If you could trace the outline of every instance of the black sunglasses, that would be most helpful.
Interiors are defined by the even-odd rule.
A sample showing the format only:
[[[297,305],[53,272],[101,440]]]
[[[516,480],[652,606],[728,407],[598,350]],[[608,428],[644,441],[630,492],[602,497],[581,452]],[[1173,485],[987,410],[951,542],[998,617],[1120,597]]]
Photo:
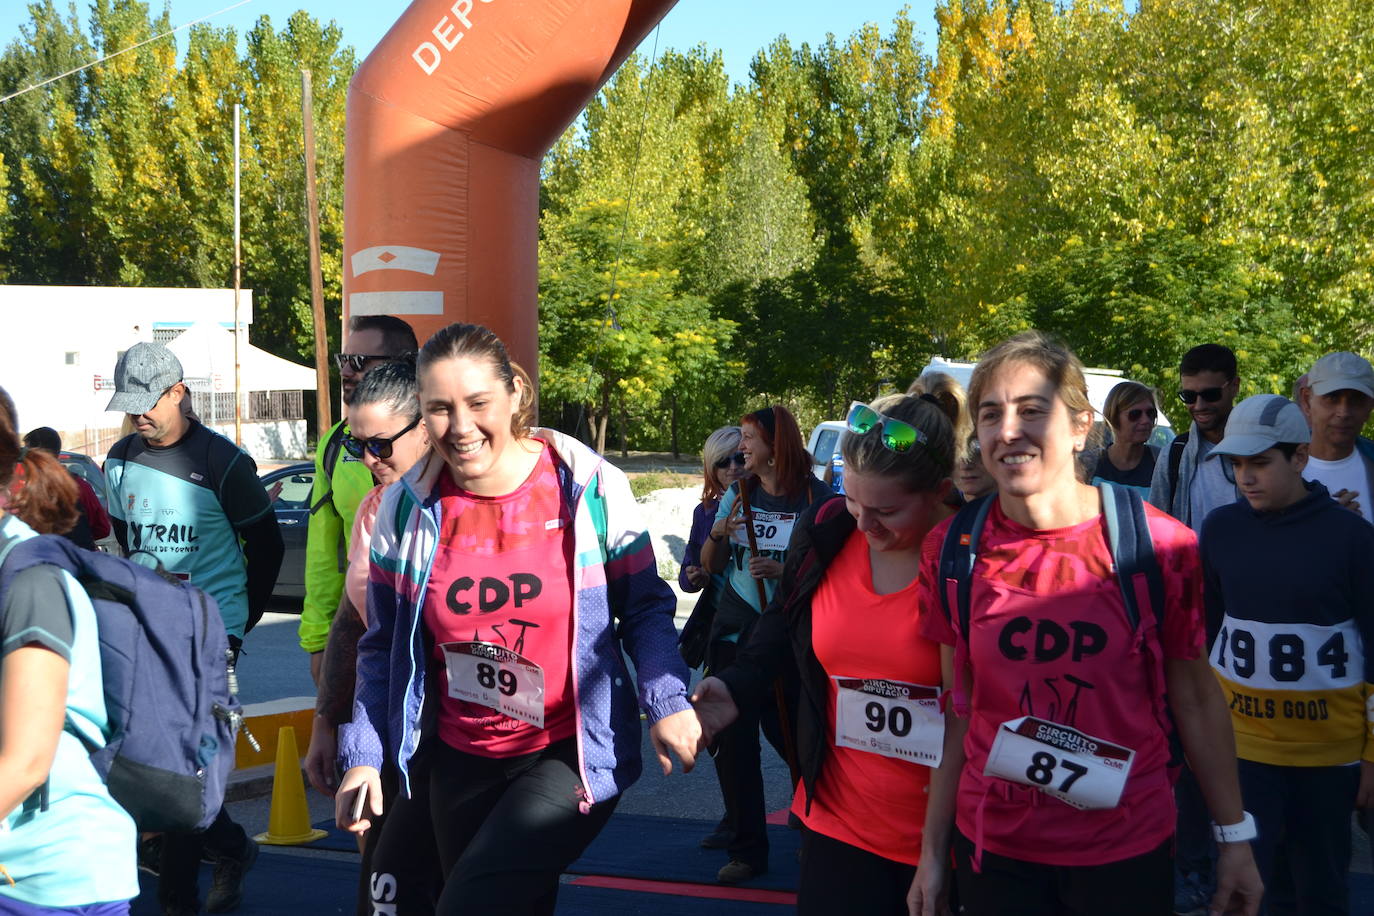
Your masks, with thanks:
[[[354,373],[362,372],[367,363],[371,361],[392,359],[390,355],[376,354],[366,354],[344,353],[340,352],[332,355],[341,373],[347,367],[351,368]]]
[[[343,435],[341,442],[343,448],[356,458],[362,458],[365,450],[382,461],[391,457],[393,450],[393,443],[413,429],[420,423],[420,417],[418,416],[397,434],[390,437],[371,437],[367,439],[360,439],[350,434]]]
[[[746,459],[742,452],[735,452],[734,454],[722,458],[714,463],[714,467],[720,471],[732,465],[739,467],[744,467]]]
[[[1224,387],[1212,387],[1200,390],[1180,389],[1178,395],[1183,404],[1192,405],[1200,398],[1207,403],[1214,403],[1220,400],[1224,391]]]
[[[1134,423],[1139,421],[1143,415],[1147,414],[1152,422],[1158,418],[1158,410],[1152,407],[1148,408],[1135,408],[1127,411],[1126,416],[1128,422]]]

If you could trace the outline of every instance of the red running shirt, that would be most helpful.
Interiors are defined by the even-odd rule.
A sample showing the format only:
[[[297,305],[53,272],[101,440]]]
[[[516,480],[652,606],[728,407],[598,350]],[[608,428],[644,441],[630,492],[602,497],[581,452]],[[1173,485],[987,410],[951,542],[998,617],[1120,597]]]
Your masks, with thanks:
[[[1150,506],[1145,506],[1156,554],[1164,577],[1166,608],[1162,634],[1145,608],[1139,630],[1133,633],[1125,614],[1101,516],[1068,528],[1035,531],[1013,522],[994,503],[980,539],[972,589],[970,637],[964,645],[972,671],[972,720],[964,743],[968,761],[961,775],[956,814],[957,827],[978,846],[1010,858],[1051,865],[1098,865],[1123,860],[1158,848],[1175,830],[1175,807],[1167,771],[1168,747],[1160,716],[1164,658],[1199,659],[1205,639],[1197,540],[1190,528]],[[1083,811],[1029,786],[985,775],[987,758],[1000,723],[1028,715],[1055,722],[1137,752],[1117,807]],[[923,545],[919,601],[932,611],[922,616],[922,634],[952,647],[966,639],[942,613],[938,589],[949,587],[938,579],[939,555],[949,520],[936,526]],[[956,692],[966,690],[956,669]]]
[[[508,757],[532,752],[575,734],[575,706],[570,678],[572,618],[571,516],[563,502],[551,450],[546,444],[533,472],[517,490],[499,497],[481,497],[460,489],[446,472],[440,475],[441,526],[439,544],[425,592],[423,619],[434,645],[434,657],[445,666],[438,724],[441,740],[460,751],[490,757]],[[494,701],[521,702],[525,718],[504,714],[495,707],[454,697],[455,686],[471,692],[487,688]],[[528,720],[531,709],[542,713],[542,727]],[[446,653],[444,644],[462,647]]]
[[[940,646],[918,634],[917,582],[892,594],[879,595],[873,591],[868,544],[863,534],[855,530],[828,569],[812,600],[812,648],[829,677],[827,688],[826,755],[808,815],[804,784],[799,784],[791,809],[814,831],[892,860],[915,865],[919,858],[931,769],[918,763],[836,745],[837,687],[834,678],[872,678],[939,687],[941,679]]]

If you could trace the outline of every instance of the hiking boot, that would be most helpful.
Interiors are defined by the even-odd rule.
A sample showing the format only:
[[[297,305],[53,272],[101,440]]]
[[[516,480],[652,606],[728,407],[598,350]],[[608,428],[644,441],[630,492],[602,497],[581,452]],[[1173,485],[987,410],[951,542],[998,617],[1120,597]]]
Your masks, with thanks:
[[[767,866],[756,866],[741,860],[733,859],[720,869],[717,876],[718,883],[731,885],[740,883],[751,879],[767,872]]]
[[[256,860],[259,852],[257,843],[245,836],[245,846],[238,857],[227,856],[218,858],[213,871],[212,886],[206,899],[206,911],[210,913],[220,913],[232,911],[238,907],[242,901],[245,876]]]

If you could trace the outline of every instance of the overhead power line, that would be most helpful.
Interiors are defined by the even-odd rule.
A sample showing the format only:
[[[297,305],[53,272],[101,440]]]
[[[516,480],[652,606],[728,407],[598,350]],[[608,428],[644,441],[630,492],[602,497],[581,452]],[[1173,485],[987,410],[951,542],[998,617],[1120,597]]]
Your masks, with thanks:
[[[1,104],[59,80],[110,60],[123,54],[192,26],[206,21],[252,1],[250,0],[238,0],[240,1],[218,11],[176,27],[168,31],[144,40],[94,61],[52,77],[0,98]]]

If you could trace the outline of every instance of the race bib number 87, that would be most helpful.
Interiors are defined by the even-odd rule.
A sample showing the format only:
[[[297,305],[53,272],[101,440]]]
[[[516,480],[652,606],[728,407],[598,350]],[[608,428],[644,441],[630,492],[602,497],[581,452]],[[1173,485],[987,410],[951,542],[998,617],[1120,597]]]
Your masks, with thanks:
[[[1003,723],[998,729],[985,769],[985,774],[1034,787],[1079,809],[1110,809],[1119,803],[1134,757],[1133,751],[1054,723],[1032,717],[1023,717]]]
[[[935,767],[940,765],[943,751],[944,723],[939,704],[939,688],[873,678],[851,678],[835,677],[836,701],[835,745]]]

